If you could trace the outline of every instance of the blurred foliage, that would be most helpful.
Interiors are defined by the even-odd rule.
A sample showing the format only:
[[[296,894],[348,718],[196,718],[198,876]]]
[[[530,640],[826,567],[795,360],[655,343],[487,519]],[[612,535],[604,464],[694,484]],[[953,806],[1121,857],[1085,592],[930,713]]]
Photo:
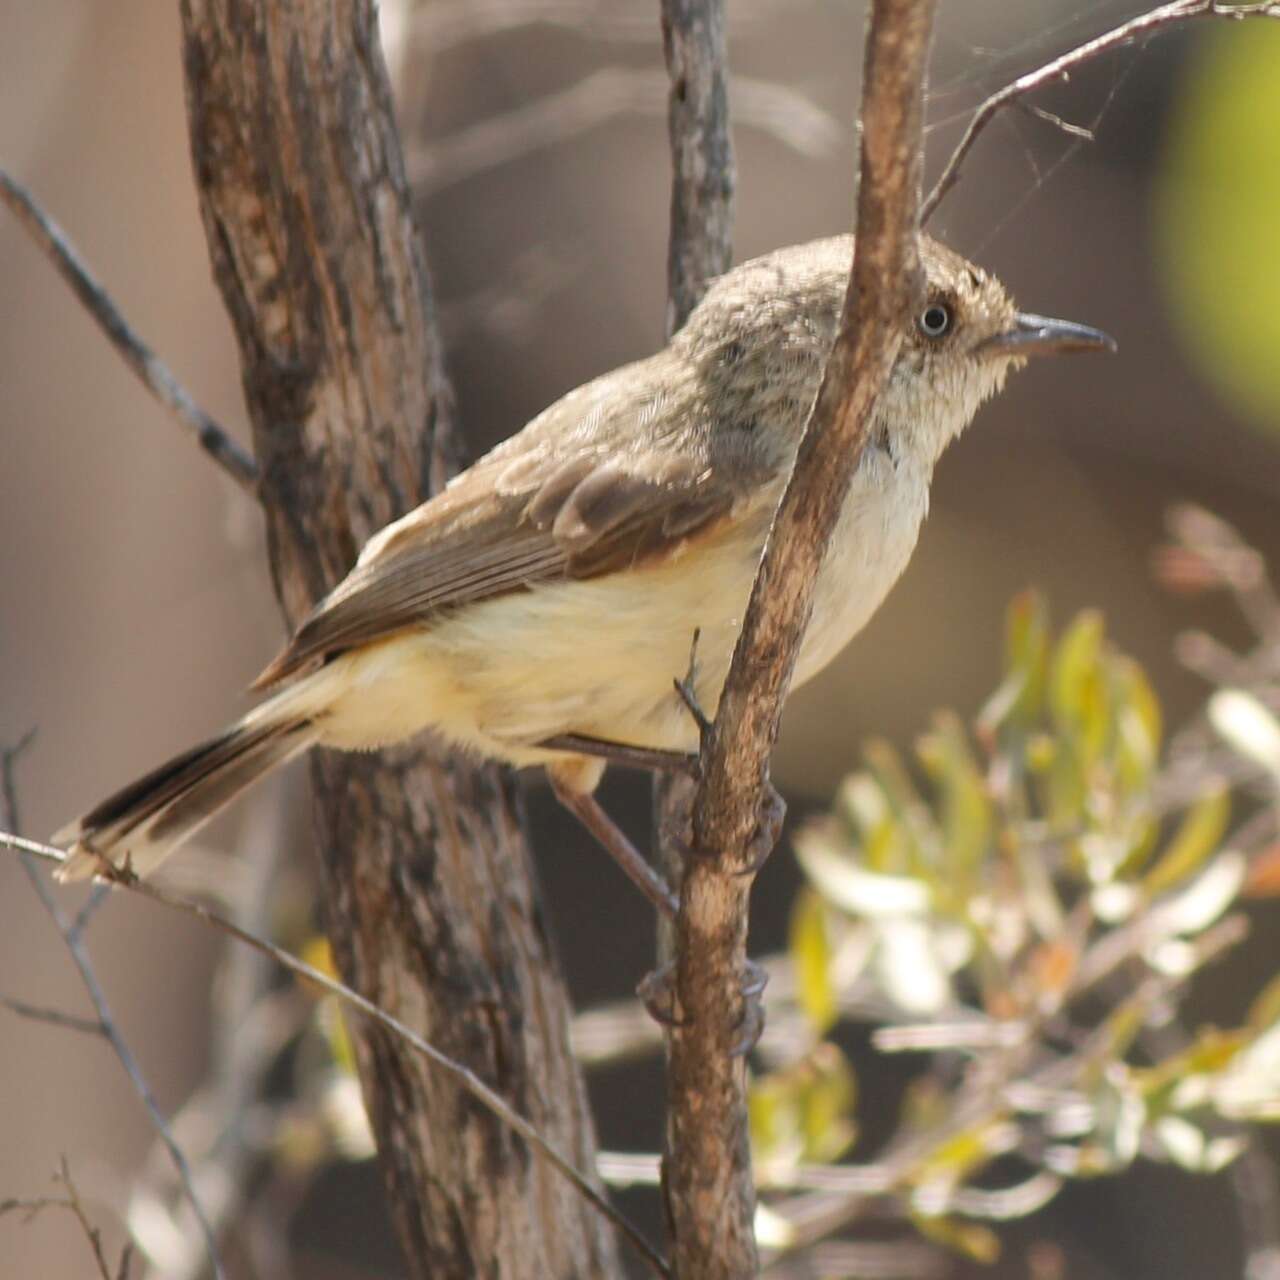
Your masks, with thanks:
[[[1251,420],[1280,431],[1280,367],[1274,355],[1280,347],[1280,255],[1275,250],[1276,211],[1280,208],[1280,22],[1215,24],[1204,31],[1183,92],[1177,95],[1164,160],[1157,207],[1164,273],[1186,341],[1209,378]]]
[[[1100,614],[1082,611],[1055,636],[1044,601],[1033,592],[1017,597],[1006,612],[1002,679],[968,729],[954,713],[940,713],[907,758],[884,741],[867,746],[864,767],[843,781],[830,811],[797,831],[795,849],[809,884],[795,903],[790,940],[791,1018],[761,1049],[767,1068],[752,1081],[752,1132],[762,1185],[777,1193],[811,1185],[850,1190],[850,1215],[860,1196],[893,1197],[924,1237],[984,1262],[998,1255],[999,1237],[974,1219],[1023,1216],[1049,1201],[1066,1179],[1120,1173],[1140,1157],[1206,1174],[1229,1164],[1248,1144],[1247,1123],[1280,1119],[1280,977],[1258,991],[1236,1026],[1179,1033],[1174,1013],[1196,974],[1247,934],[1243,899],[1277,892],[1276,788],[1280,772],[1280,613],[1258,557],[1215,517],[1188,507],[1173,516],[1175,540],[1156,561],[1165,584],[1184,592],[1227,587],[1261,633],[1257,652],[1241,661],[1213,648],[1221,682],[1200,720],[1168,742],[1159,702],[1142,667],[1109,643]],[[811,1166],[836,1158],[858,1133],[856,1071],[841,1046],[841,1023],[870,1023],[880,1052],[920,1054],[923,1071],[908,1091],[894,1136],[870,1163],[840,1166],[824,1181]],[[785,1208],[802,1198],[769,1202],[769,1243],[793,1248],[806,1241],[803,1227],[790,1236]],[[1243,806],[1255,814],[1233,830],[1233,812]],[[1255,789],[1232,803],[1241,782]]]

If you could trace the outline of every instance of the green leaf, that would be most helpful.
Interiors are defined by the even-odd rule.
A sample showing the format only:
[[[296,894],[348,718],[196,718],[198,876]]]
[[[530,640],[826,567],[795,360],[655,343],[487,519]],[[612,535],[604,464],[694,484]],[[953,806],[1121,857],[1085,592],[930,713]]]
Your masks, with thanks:
[[[748,1117],[752,1148],[756,1158],[762,1160],[776,1160],[781,1152],[785,1137],[785,1118],[787,1114],[787,1093],[791,1086],[788,1082],[771,1075],[751,1082],[748,1093]]]
[[[1191,1045],[1154,1066],[1134,1073],[1135,1081],[1144,1098],[1149,1114],[1153,1116],[1161,1114],[1169,1109],[1176,1087],[1191,1077],[1217,1074],[1226,1069],[1251,1040],[1245,1031],[1224,1032],[1212,1027],[1201,1031]]]
[[[1100,678],[1100,664],[1104,627],[1101,614],[1094,610],[1085,610],[1078,614],[1062,636],[1054,653],[1050,678],[1050,704],[1055,722],[1062,730],[1078,732],[1093,717]]]
[[[1280,1021],[1280,973],[1267,983],[1251,1003],[1246,1020],[1247,1026],[1256,1035],[1264,1032]]]
[[[1057,743],[1047,774],[1045,806],[1050,823],[1055,831],[1071,830],[1083,824],[1087,793],[1082,755],[1073,742],[1065,738]]]
[[[1204,795],[1187,811],[1175,835],[1163,854],[1143,879],[1143,888],[1154,897],[1173,887],[1198,870],[1219,847],[1230,817],[1230,797],[1225,785],[1220,784]]]
[[[860,861],[874,872],[894,873],[907,869],[911,861],[911,839],[897,817],[881,784],[870,773],[860,772],[849,776],[843,781],[837,794],[837,812],[849,827],[860,847]]]
[[[920,743],[920,757],[941,790],[941,822],[944,841],[945,865],[952,898],[963,898],[972,892],[973,873],[989,851],[993,821],[985,780],[976,765],[960,720],[952,713],[939,713],[935,730]]]
[[[913,1215],[913,1223],[922,1235],[957,1254],[982,1264],[990,1265],[999,1260],[1001,1249],[1000,1240],[994,1231],[983,1225],[953,1218],[937,1216]]]
[[[1005,658],[1008,675],[1017,679],[1021,689],[1012,710],[1012,717],[1025,726],[1032,724],[1040,714],[1044,699],[1050,640],[1047,604],[1040,593],[1029,590],[1018,594],[1010,603],[1006,613],[1005,634]]]
[[[908,865],[901,869],[916,872],[937,865],[937,853],[941,845],[941,838],[930,807],[923,801],[897,751],[884,740],[874,739],[866,745],[864,752],[870,772],[879,783],[897,821],[907,850]]]
[[[802,1105],[801,1118],[804,1158],[812,1162],[833,1163],[853,1144],[856,1132],[853,1117],[857,1096],[856,1078],[849,1062],[835,1045],[825,1044],[818,1047],[809,1057],[810,1076],[800,1096]]]
[[[789,949],[795,972],[799,1005],[809,1022],[815,1037],[821,1037],[835,1022],[838,1014],[836,993],[832,978],[833,954],[829,932],[828,908],[820,896],[811,889],[805,889],[797,898],[791,914]]]
[[[836,1046],[824,1042],[798,1061],[751,1082],[748,1097],[748,1111],[754,1155],[758,1160],[795,1163],[799,1161],[832,1162],[845,1152],[857,1136],[853,1118],[857,1092],[856,1078],[849,1062]]]
[[[1145,673],[1138,663],[1126,658],[1114,658],[1110,664],[1115,684],[1114,697],[1117,726],[1116,764],[1121,787],[1129,796],[1140,795],[1148,789],[1158,763],[1162,732],[1162,717],[1159,703]]]
[[[1144,812],[1133,815],[1125,829],[1127,848],[1116,869],[1115,879],[1119,881],[1129,881],[1138,876],[1154,854],[1160,837],[1161,825],[1159,819],[1150,814]]]

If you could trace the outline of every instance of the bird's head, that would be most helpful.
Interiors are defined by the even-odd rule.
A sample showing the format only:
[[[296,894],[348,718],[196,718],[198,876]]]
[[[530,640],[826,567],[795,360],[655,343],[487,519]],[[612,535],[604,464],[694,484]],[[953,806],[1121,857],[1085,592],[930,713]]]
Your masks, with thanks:
[[[983,402],[1002,388],[1007,374],[1033,356],[1117,349],[1113,338],[1093,327],[1019,311],[1000,280],[932,239],[921,236],[920,254],[925,280],[924,291],[907,320],[896,362],[879,409],[885,421],[898,423],[916,436],[914,443],[932,459],[967,425]]]

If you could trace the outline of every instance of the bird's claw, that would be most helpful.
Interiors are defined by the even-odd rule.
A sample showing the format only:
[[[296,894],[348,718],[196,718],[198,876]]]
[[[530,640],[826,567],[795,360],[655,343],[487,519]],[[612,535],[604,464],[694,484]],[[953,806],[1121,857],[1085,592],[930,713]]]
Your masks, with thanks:
[[[771,783],[766,782],[765,791],[757,813],[756,826],[747,841],[745,865],[736,873],[740,875],[756,875],[778,843],[786,813],[785,801]],[[675,850],[686,862],[717,855],[705,852],[693,843],[687,820],[679,825],[670,821],[663,824],[660,834],[664,845]]]
[[[758,963],[748,960],[745,964],[741,981],[742,1011],[739,1023],[739,1036],[730,1050],[730,1057],[745,1057],[755,1047],[764,1029],[766,1018],[761,997],[768,981],[767,971]]]
[[[636,993],[651,1018],[663,1027],[674,1028],[686,1025],[686,1021],[675,1013],[676,1001],[673,964],[669,963],[646,974],[636,987]]]
[[[765,1014],[761,997],[768,981],[768,975],[764,967],[748,959],[742,971],[739,988],[742,1001],[742,1011],[736,1027],[738,1035],[729,1051],[731,1057],[744,1057],[755,1047],[764,1028]],[[647,974],[637,986],[637,993],[650,1017],[666,1028],[679,1028],[688,1025],[688,1020],[677,1014],[674,965],[668,964]]]
[[[761,802],[757,810],[755,830],[748,839],[746,849],[747,857],[745,866],[739,874],[753,876],[759,872],[777,844],[781,834],[786,813],[786,802],[770,781],[766,780]]]

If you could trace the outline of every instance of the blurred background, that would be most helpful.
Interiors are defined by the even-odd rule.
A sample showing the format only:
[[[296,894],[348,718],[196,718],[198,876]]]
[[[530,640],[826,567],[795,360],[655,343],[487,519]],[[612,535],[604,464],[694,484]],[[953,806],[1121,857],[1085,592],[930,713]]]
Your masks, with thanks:
[[[1095,133],[1087,142],[1030,111],[1007,112],[986,133],[929,230],[999,274],[1025,308],[1101,326],[1119,339],[1119,358],[1041,363],[1018,377],[942,462],[914,564],[863,636],[790,705],[775,773],[796,818],[823,805],[872,735],[907,747],[940,705],[970,717],[998,680],[1004,603],[1026,585],[1041,587],[1058,619],[1097,605],[1117,643],[1145,663],[1174,725],[1200,703],[1204,686],[1173,659],[1173,636],[1195,624],[1231,641],[1243,628],[1230,610],[1170,598],[1149,572],[1169,503],[1191,498],[1230,520],[1266,555],[1280,550],[1274,503],[1280,483],[1280,252],[1280,22],[1201,23],[1111,55],[1033,103]],[[7,213],[0,215],[0,744],[37,732],[15,768],[23,830],[41,838],[109,790],[226,721],[281,638],[255,510],[151,401]],[[656,15],[634,0],[383,4],[406,141],[457,394],[473,454],[513,431],[563,391],[662,342],[668,197],[665,85]],[[0,161],[60,222],[132,322],[207,409],[247,440],[230,329],[212,285],[189,172],[175,7],[165,0],[106,5],[89,0],[0,1]],[[734,0],[730,32],[737,126],[737,259],[850,227],[863,8],[850,0]],[[89,1204],[120,1208],[154,1133],[120,1065],[102,1041],[0,1012],[0,1197],[41,1195],[64,1153]],[[1011,1230],[998,1276],[1199,1277],[1240,1274],[1231,1198],[1223,1183],[1147,1166],[1126,1179],[1074,1186],[1042,1218]],[[111,1005],[165,1113],[177,1111],[209,1071],[221,942],[185,919],[120,897],[94,917],[90,948]],[[1134,4],[976,0],[942,8],[929,107],[928,173],[934,176],[984,93],[1143,8]],[[549,907],[579,1007],[628,995],[653,958],[649,912],[530,779],[528,800]],[[274,1208],[290,1222],[294,1275],[314,1278],[401,1275],[371,1164],[353,1164]],[[17,864],[0,862],[0,994],[80,1012],[85,998],[64,947]],[[304,903],[310,829],[299,770],[209,830],[196,862],[242,876],[217,851],[274,844]],[[658,1147],[660,1072],[649,1062],[593,1075],[603,1145],[625,1151]],[[85,1243],[68,1217],[0,1218],[0,1275],[52,1277],[89,1275]],[[782,946],[797,873],[785,844],[758,880],[752,951]],[[1275,950],[1257,942],[1207,983],[1196,1017],[1227,1020],[1275,962]],[[640,835],[647,807],[647,783],[620,775],[602,797]],[[1044,1239],[1066,1251],[1068,1271],[1041,1271]],[[653,1197],[635,1191],[627,1205],[655,1226]],[[108,1242],[124,1238],[102,1210]]]

